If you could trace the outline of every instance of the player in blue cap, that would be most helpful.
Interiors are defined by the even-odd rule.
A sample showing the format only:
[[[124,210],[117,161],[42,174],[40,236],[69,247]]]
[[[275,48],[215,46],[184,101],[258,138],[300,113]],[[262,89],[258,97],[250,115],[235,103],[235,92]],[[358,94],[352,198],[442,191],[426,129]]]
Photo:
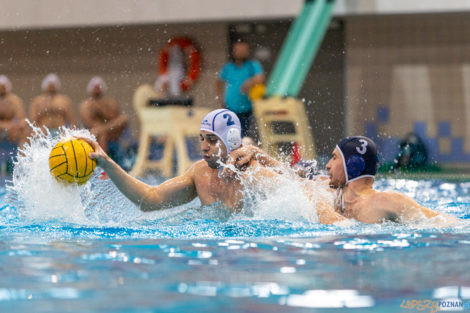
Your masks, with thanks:
[[[355,219],[365,223],[378,223],[388,220],[400,222],[410,222],[419,220],[423,218],[436,218],[437,224],[443,225],[456,222],[456,218],[427,208],[401,193],[390,191],[378,191],[373,188],[374,179],[379,163],[376,144],[369,138],[360,136],[343,138],[333,151],[331,159],[326,166],[330,179],[330,186],[338,190],[337,210],[346,217]]]
[[[456,218],[427,208],[420,205],[412,199],[400,193],[391,191],[383,192],[372,189],[379,162],[376,144],[370,138],[359,136],[343,138],[335,148],[329,161],[326,166],[329,177],[329,184],[331,188],[338,190],[336,211],[345,217],[352,218],[365,223],[378,223],[388,220],[403,222],[417,221],[423,218],[436,218],[436,224],[447,225],[457,222]],[[280,163],[258,148],[246,146],[232,153],[230,162],[238,168],[254,159],[267,166],[276,166]],[[330,222],[340,221],[345,218],[334,215]]]

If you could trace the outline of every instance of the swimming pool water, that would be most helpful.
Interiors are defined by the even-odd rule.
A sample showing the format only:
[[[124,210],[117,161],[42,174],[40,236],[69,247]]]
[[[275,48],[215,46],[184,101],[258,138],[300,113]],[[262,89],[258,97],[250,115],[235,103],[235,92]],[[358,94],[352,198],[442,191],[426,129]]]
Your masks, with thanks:
[[[410,312],[418,310],[402,307],[405,300],[430,300],[439,301],[456,299],[464,304],[470,301],[470,230],[468,221],[470,213],[470,182],[423,181],[380,179],[374,184],[378,189],[403,191],[428,207],[462,218],[462,223],[456,227],[444,229],[414,225],[368,225],[356,223],[346,226],[329,226],[311,222],[296,215],[280,214],[278,218],[239,214],[231,215],[218,206],[200,207],[197,200],[185,206],[158,213],[141,214],[118,193],[109,182],[100,182],[97,200],[84,199],[83,216],[70,218],[70,211],[64,206],[64,214],[36,206],[37,212],[20,207],[19,202],[2,188],[0,202],[0,312],[277,312]]]

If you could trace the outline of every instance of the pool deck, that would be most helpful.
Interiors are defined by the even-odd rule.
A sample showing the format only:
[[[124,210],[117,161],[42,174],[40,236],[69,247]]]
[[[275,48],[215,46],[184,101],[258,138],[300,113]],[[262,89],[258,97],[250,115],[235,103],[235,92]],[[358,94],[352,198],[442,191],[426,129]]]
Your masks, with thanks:
[[[424,180],[434,179],[450,181],[470,181],[470,168],[466,167],[460,168],[445,168],[441,170],[437,171],[410,171],[400,172],[402,171],[388,173],[384,172],[377,174],[377,178],[398,179]]]

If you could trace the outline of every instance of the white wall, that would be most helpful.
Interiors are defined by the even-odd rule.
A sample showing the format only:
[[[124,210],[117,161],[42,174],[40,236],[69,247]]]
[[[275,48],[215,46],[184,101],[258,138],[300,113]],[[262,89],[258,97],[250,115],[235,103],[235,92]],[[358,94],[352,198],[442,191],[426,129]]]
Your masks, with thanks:
[[[451,14],[420,14],[377,16],[353,16],[345,18],[346,74],[346,101],[347,135],[362,134],[375,138],[382,155],[382,160],[390,161],[398,154],[398,143],[409,132],[416,132],[427,146],[430,159],[444,163],[464,164],[470,162],[470,118],[469,86],[470,80],[468,69],[470,64],[470,13],[455,13]]]
[[[354,15],[393,14],[426,13],[440,13],[461,12],[470,11],[470,0],[337,0],[336,3],[334,13],[336,15]]]
[[[184,22],[229,20],[241,20],[263,18],[267,19],[282,18],[294,16],[300,11],[303,5],[303,0],[238,0],[234,1],[228,0],[137,0],[133,1],[125,0],[43,0],[39,1],[25,0],[0,0],[0,29],[12,29],[72,27],[96,25],[117,25],[154,24]]]
[[[0,30],[50,28],[114,25],[154,24],[211,21],[225,21],[287,18],[296,16],[303,6],[304,0],[133,0],[43,0],[39,1],[27,0],[0,0]],[[470,0],[336,0],[334,15],[391,14],[441,12],[455,12],[470,11]]]

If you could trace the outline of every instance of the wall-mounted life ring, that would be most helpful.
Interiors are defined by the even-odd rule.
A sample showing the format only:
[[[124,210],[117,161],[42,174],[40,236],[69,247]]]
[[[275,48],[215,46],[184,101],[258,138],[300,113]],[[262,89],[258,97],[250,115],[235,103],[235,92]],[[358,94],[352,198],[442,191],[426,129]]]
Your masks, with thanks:
[[[182,37],[174,37],[176,38],[171,38],[162,50],[159,57],[159,71],[160,75],[164,75],[168,74],[169,57],[171,48],[176,45],[180,47],[184,54],[187,62],[186,67],[187,69],[186,74],[180,82],[181,90],[186,91],[192,86],[197,79],[199,75],[201,68],[200,52],[194,45],[192,41],[188,38]]]

